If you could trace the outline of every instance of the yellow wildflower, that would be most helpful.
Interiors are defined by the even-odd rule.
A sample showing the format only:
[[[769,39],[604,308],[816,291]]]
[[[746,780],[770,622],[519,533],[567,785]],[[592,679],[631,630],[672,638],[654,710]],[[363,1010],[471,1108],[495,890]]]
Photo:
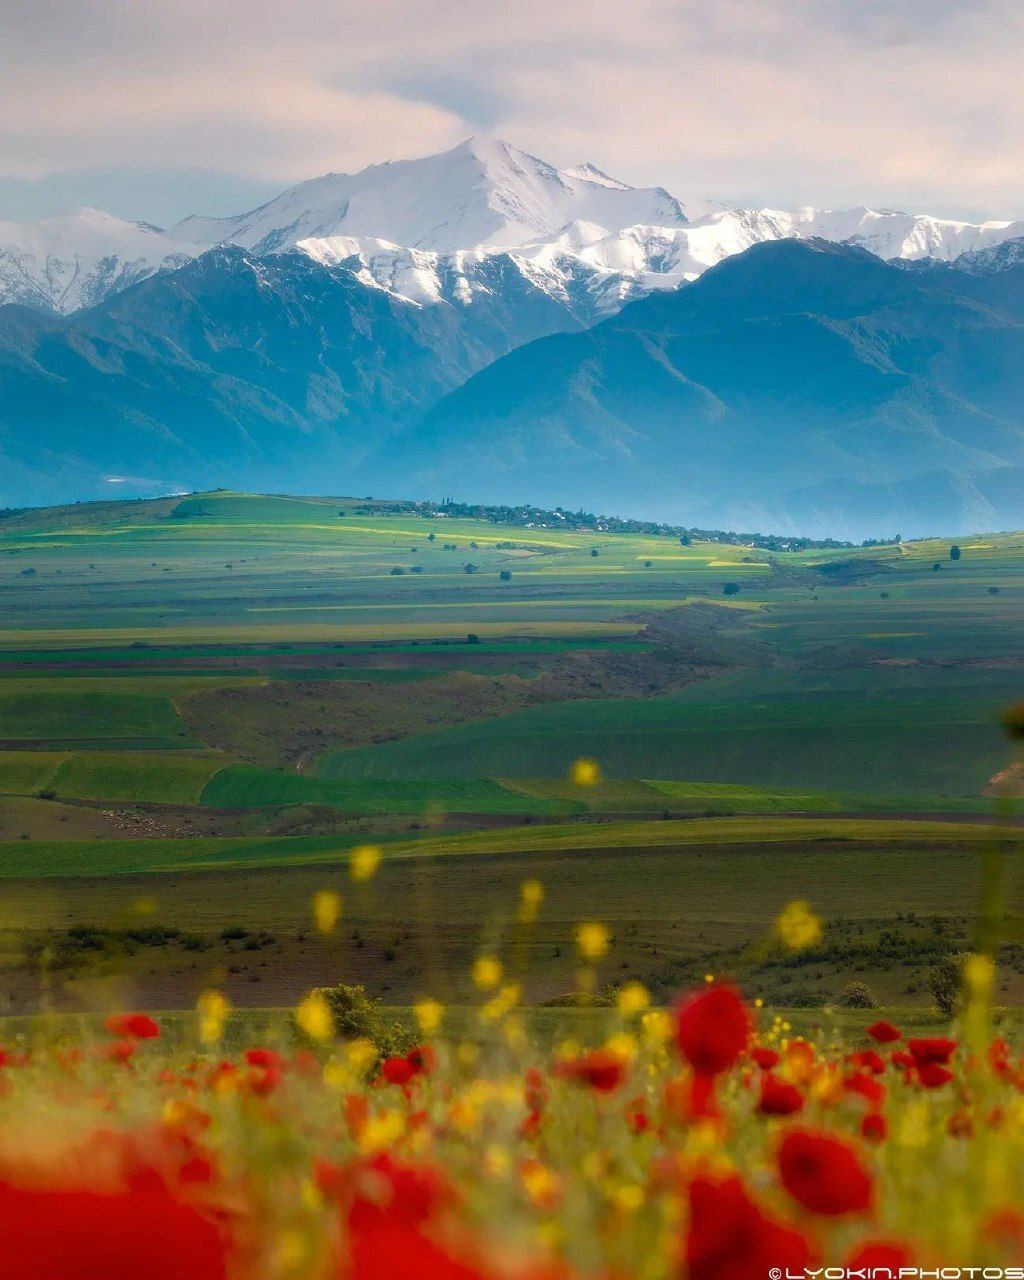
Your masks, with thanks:
[[[342,899],[338,893],[328,890],[320,890],[313,895],[312,906],[314,923],[319,932],[329,935],[334,929],[340,916],[342,907]]]
[[[823,930],[821,921],[812,911],[808,902],[801,900],[794,900],[787,905],[777,917],[775,923],[776,932],[785,946],[791,950],[801,950],[814,945],[821,939]]]
[[[596,786],[601,780],[600,766],[595,760],[581,758],[575,761],[572,768],[572,780],[575,785],[585,787]]]
[[[607,954],[610,938],[609,931],[605,925],[597,922],[586,922],[578,925],[576,929],[576,940],[579,953],[583,959],[591,962],[598,961]]]
[[[321,993],[314,991],[305,997],[296,1008],[295,1019],[300,1029],[312,1039],[323,1042],[329,1040],[334,1032],[334,1019],[329,1004]]]
[[[382,851],[378,845],[365,845],[354,848],[350,854],[350,874],[353,880],[360,882],[366,882],[374,876],[380,864],[382,857]]]

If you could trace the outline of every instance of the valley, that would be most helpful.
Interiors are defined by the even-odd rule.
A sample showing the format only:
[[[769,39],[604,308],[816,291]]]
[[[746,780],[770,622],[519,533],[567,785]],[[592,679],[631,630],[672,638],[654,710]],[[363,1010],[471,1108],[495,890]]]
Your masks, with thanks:
[[[939,953],[961,944],[979,892],[980,859],[997,839],[1013,850],[1024,835],[996,781],[1014,759],[999,715],[1021,697],[1024,535],[1008,534],[945,540],[783,551],[678,536],[516,526],[444,514],[390,514],[370,500],[269,497],[223,491],[166,499],[28,511],[0,519],[0,886],[5,905],[0,1000],[13,1013],[34,1007],[43,983],[62,1008],[89,1009],[111,986],[150,1008],[188,1007],[213,982],[242,1007],[290,1003],[313,983],[357,980],[391,1004],[409,1004],[425,985],[463,1001],[468,957],[508,935],[520,882],[537,877],[549,896],[529,957],[528,1000],[536,1005],[565,995],[564,938],[581,914],[609,921],[619,972],[666,995],[711,969],[744,967],[748,989],[777,1004],[813,1009],[840,999],[852,970],[886,1005],[928,1009],[927,968]],[[747,955],[781,906],[804,897],[829,921],[823,944],[782,966]],[[342,925],[328,947],[311,929],[310,894],[335,885],[344,899]],[[372,885],[351,884],[345,871],[353,850],[370,843],[385,852]],[[999,977],[1002,1003],[1024,996],[1024,957],[1008,945]],[[1012,859],[1006,897],[1013,918],[1020,907]]]

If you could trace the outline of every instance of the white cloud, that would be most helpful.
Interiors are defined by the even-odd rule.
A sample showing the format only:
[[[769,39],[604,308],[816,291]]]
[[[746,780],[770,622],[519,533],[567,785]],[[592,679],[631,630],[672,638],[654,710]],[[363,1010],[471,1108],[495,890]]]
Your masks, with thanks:
[[[141,166],[220,171],[281,182],[442,148],[483,127],[558,163],[588,158],[630,180],[663,182],[683,196],[708,194],[763,203],[881,203],[936,212],[1012,216],[1024,213],[1024,97],[1018,90],[1024,42],[1024,9],[1014,0],[752,0],[573,0],[486,4],[479,0],[381,0],[373,6],[337,0],[0,0],[5,59],[5,105],[0,120],[0,175],[30,179],[70,170]]]

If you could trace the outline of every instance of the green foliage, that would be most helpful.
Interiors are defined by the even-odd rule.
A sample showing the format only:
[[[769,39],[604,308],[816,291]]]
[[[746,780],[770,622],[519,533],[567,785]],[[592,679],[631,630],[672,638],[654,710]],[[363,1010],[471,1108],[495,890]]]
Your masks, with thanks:
[[[957,561],[961,559],[962,555],[962,550],[959,545],[953,544],[949,550],[949,559],[953,561]]]
[[[967,952],[954,952],[941,957],[928,971],[928,984],[936,1005],[943,1016],[948,1019],[955,1017],[962,1007],[965,963],[968,957]]]
[[[845,985],[838,998],[838,1004],[845,1008],[855,1008],[866,1009],[878,1007],[878,1001],[868,985],[862,980],[852,980]]]
[[[342,1040],[361,1038],[372,1040],[381,1057],[405,1053],[412,1047],[414,1040],[410,1030],[398,1021],[383,1016],[380,1001],[368,997],[362,985],[339,984],[334,986],[316,988],[313,993],[322,997],[330,1009],[334,1022],[335,1035]]]

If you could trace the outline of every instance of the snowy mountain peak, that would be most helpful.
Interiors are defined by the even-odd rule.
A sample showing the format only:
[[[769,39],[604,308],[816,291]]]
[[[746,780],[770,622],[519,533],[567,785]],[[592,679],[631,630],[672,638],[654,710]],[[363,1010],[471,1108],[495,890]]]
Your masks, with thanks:
[[[763,240],[796,237],[855,243],[886,259],[933,257],[947,262],[1024,235],[1024,222],[969,223],[884,209],[741,209],[710,201],[681,202],[662,187],[631,187],[588,161],[562,170],[499,138],[478,134],[439,154],[372,165],[355,173],[331,173],[300,183],[256,209],[230,218],[189,217],[166,231],[145,223],[126,222],[89,206],[29,223],[0,223],[0,298],[64,312],[87,306],[149,274],[219,245],[237,245],[260,257],[298,249],[324,264],[346,264],[365,282],[420,305],[471,298],[488,287],[494,270],[519,272],[550,296],[570,300],[579,320],[607,314],[636,294],[678,286],[725,258]]]
[[[196,253],[196,246],[173,242],[156,229],[143,224],[126,221],[88,206],[33,221],[0,222],[0,302],[12,302],[66,313],[93,304],[168,265],[178,265]]]
[[[631,189],[628,185],[612,177],[590,162],[584,162],[562,171],[565,176],[582,180],[601,186],[622,191]]]
[[[332,174],[300,184],[258,209],[231,219],[188,218],[169,231],[171,238],[211,245],[228,240],[262,252],[272,252],[306,239],[339,236],[376,237],[409,247],[443,253],[480,247],[506,249],[552,235],[573,221],[588,220],[611,232],[637,222],[680,225],[686,220],[682,205],[661,188],[634,189],[607,179],[602,182],[558,169],[500,139],[476,136],[443,153],[418,159],[371,166],[354,174]]]

